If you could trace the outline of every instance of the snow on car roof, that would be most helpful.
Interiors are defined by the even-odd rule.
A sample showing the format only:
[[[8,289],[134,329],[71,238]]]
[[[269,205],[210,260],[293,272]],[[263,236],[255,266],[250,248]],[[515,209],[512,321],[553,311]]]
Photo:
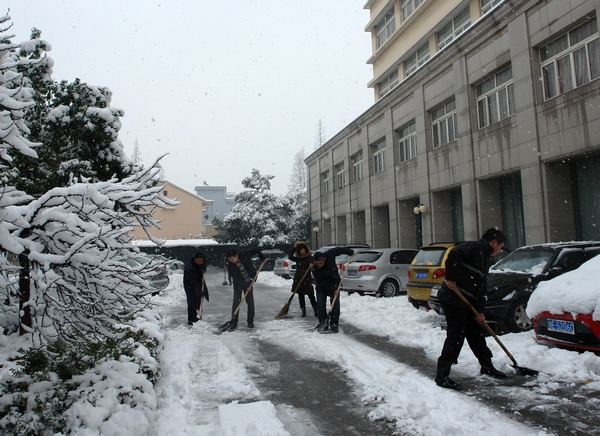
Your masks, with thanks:
[[[531,296],[527,306],[527,314],[532,318],[545,311],[555,314],[571,313],[576,314],[591,314],[594,320],[600,321],[600,282],[597,277],[600,269],[600,254],[584,263],[578,268],[545,282],[541,282]]]

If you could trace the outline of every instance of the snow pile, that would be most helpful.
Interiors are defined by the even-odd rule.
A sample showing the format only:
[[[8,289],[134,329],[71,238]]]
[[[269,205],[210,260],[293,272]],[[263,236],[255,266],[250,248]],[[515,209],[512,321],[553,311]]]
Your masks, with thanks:
[[[527,313],[532,319],[545,310],[555,314],[572,313],[574,317],[577,314],[592,314],[593,320],[600,321],[600,285],[597,274],[600,269],[600,256],[597,256],[582,264],[578,269],[568,272],[548,281],[541,282],[531,296],[527,308]]]

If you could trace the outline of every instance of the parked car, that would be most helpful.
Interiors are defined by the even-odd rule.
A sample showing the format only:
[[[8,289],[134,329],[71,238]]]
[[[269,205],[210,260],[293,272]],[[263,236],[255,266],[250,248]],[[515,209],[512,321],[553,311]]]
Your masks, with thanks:
[[[329,250],[336,247],[342,247],[354,249],[353,250],[355,254],[359,250],[365,249],[369,249],[371,247],[367,244],[340,244],[338,245],[330,245],[321,247],[314,252],[321,252],[325,253]],[[337,266],[338,266],[338,270],[343,270],[349,256],[345,254],[340,255],[335,258]]]
[[[408,269],[408,282],[406,286],[408,300],[417,308],[424,307],[428,307],[428,302],[433,286],[442,284],[445,274],[445,262],[449,252],[459,242],[444,242],[440,243],[434,243],[427,246],[423,246],[414,258],[411,265]]]
[[[273,271],[274,274],[286,279],[290,279],[294,277],[296,270],[296,262],[291,260],[286,256],[279,259],[276,259]]]
[[[164,267],[155,267],[151,270],[151,274],[147,278],[151,286],[160,291],[167,287],[170,281],[166,268]],[[127,258],[125,261],[129,266],[135,269],[141,268],[145,268],[145,264],[146,265],[150,263],[150,259],[143,256],[137,256],[134,258]]]
[[[600,253],[600,242],[567,242],[535,245],[521,247],[493,265],[488,276],[485,316],[488,321],[502,324],[510,330],[516,332],[530,330],[533,326],[533,322],[527,314],[526,310],[529,298],[540,282],[546,281],[577,268],[585,262]],[[432,291],[432,295],[428,305],[439,313],[440,309],[436,293]]]
[[[286,254],[286,256],[276,260],[273,271],[275,274],[288,279],[294,277],[296,270],[296,262],[289,259]],[[344,254],[336,257],[336,263],[338,267],[338,270],[342,270],[347,260],[348,256]],[[341,246],[352,248],[370,248],[370,246],[366,244],[342,244]],[[315,251],[325,252],[336,246],[331,245],[322,247]]]
[[[600,268],[600,255],[588,261],[577,269],[540,284],[533,293],[530,298],[527,311],[530,316],[535,319],[534,326],[535,337],[539,341],[553,344],[565,348],[600,353],[600,321],[596,315],[600,310],[600,282],[597,277],[597,273]]]
[[[371,293],[379,297],[392,297],[398,295],[401,291],[405,292],[408,279],[407,271],[410,264],[418,251],[414,249],[390,248],[361,250],[354,255],[348,266],[343,284],[343,288],[350,294],[356,291],[360,294]]]
[[[275,265],[276,260],[286,255],[283,251],[276,249],[268,249],[264,250],[261,250],[266,259],[266,262],[263,267],[261,271],[272,271]],[[262,262],[258,256],[252,257],[252,261],[257,271]]]

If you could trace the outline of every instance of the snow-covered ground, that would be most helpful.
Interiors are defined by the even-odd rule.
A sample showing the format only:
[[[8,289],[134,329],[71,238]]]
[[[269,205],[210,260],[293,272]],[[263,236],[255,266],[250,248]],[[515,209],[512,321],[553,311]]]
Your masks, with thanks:
[[[414,309],[404,297],[381,299],[344,294],[342,300],[341,333],[336,335],[320,335],[304,328],[299,330],[296,319],[257,319],[257,327],[251,335],[297,353],[299,357],[334,363],[340,367],[365,405],[370,408],[369,419],[384,419],[393,423],[399,434],[440,435],[446,434],[529,435],[547,433],[526,426],[471,396],[437,387],[433,380],[344,334],[344,323],[350,323],[367,332],[388,337],[396,343],[422,348],[431,361],[437,359],[445,336],[441,317],[434,313]],[[160,330],[149,315],[144,320],[157,337],[164,335],[164,349],[161,355],[161,378],[151,389],[144,385],[139,407],[116,404],[109,391],[121,389],[124,382],[140,385],[127,365],[113,365],[104,374],[107,393],[105,401],[85,405],[86,426],[72,432],[81,435],[268,435],[272,436],[295,434],[282,423],[294,418],[294,410],[287,410],[285,420],[280,419],[281,406],[264,400],[259,389],[252,381],[248,368],[256,353],[245,332],[216,334],[215,326],[203,320],[191,327],[182,325]],[[502,340],[521,365],[539,370],[540,374],[530,386],[532,393],[550,395],[560,387],[582,383],[593,394],[600,390],[600,357],[592,353],[580,353],[547,347],[535,341],[532,332],[502,335]],[[156,298],[156,312],[162,313],[165,324],[175,306],[185,312],[185,300],[180,273],[174,273],[168,290]],[[452,370],[456,379],[478,373],[478,363],[466,344],[458,363]],[[283,302],[289,294],[290,282],[267,272],[261,274],[259,283],[276,286]],[[17,346],[24,346],[24,337],[1,337],[0,358],[4,363]],[[494,354],[494,362],[501,371],[514,372],[507,357],[493,339],[487,341]],[[211,280],[220,281],[223,276],[213,275]]]

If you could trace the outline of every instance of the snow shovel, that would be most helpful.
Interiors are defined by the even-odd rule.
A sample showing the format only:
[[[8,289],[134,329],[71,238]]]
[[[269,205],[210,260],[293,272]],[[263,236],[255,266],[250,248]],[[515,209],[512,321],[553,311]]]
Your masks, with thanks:
[[[262,261],[262,262],[255,275],[243,296],[239,304],[233,314],[231,320],[225,323],[218,329],[223,332],[228,330],[234,320],[247,296],[252,289],[254,283],[258,277],[258,275],[265,263],[266,263],[267,259]]]
[[[222,285],[227,285],[226,268],[226,263],[227,259],[225,257],[224,259],[224,279]]]
[[[274,319],[278,319],[283,316],[287,315],[289,310],[290,304],[292,300],[296,294],[300,286],[303,282],[305,278],[310,271],[312,267],[312,263],[307,270],[303,275],[297,285],[291,296],[288,301],[277,314],[274,318]]]
[[[324,323],[320,323],[315,329],[316,331],[321,332],[329,329],[330,321],[332,312],[342,286],[343,281],[347,273],[347,268],[353,256],[353,255],[348,258],[341,279],[336,291],[333,299],[331,303],[330,309],[327,315],[326,321]]]
[[[528,375],[534,376],[538,375],[539,371],[535,370],[525,367],[521,367],[517,365],[517,361],[515,359],[488,324],[484,321],[483,325],[490,334],[491,334],[513,363],[511,366],[516,369],[519,375],[530,376]],[[459,288],[453,290],[471,311],[478,317],[479,313],[471,304],[462,293],[465,291]]]

